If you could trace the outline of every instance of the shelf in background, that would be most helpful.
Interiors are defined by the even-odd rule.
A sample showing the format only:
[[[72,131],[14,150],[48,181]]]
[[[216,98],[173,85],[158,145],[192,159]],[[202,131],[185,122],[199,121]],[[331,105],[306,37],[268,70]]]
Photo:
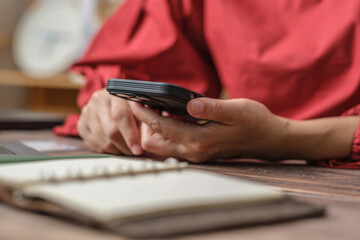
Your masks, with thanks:
[[[29,87],[49,88],[58,89],[70,89],[77,90],[81,88],[82,84],[75,83],[70,80],[68,74],[61,74],[57,76],[51,78],[43,79],[36,79],[28,76],[16,70],[0,69],[0,85],[10,86]]]
[[[7,48],[11,47],[12,39],[12,35],[8,33],[7,34],[3,33],[0,33],[0,48]]]
[[[24,99],[20,107],[29,110],[53,113],[64,115],[71,113],[78,113],[79,110],[76,104],[76,100],[78,92],[82,85],[82,84],[71,81],[68,74],[61,74],[52,78],[44,79],[38,79],[32,78],[14,69],[4,69],[0,69],[0,87],[7,87],[24,88],[25,90],[23,97]],[[9,106],[2,104],[4,108]],[[18,98],[22,96],[14,96]]]

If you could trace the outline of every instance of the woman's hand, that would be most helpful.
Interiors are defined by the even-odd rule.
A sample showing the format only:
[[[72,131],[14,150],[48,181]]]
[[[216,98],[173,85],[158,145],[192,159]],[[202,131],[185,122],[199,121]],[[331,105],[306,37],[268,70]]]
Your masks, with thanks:
[[[248,99],[221,100],[206,98],[197,98],[189,102],[187,108],[189,114],[196,118],[211,120],[207,124],[201,125],[179,121],[169,117],[162,116],[157,113],[138,104],[132,102],[131,107],[134,114],[142,123],[141,132],[142,136],[141,142],[144,150],[166,156],[171,156],[185,159],[198,163],[221,158],[248,157],[279,160],[284,159],[297,159],[318,160],[332,158],[345,158],[350,154],[353,137],[360,121],[360,117],[338,117],[301,121],[296,121],[280,117],[273,114],[262,104]]]
[[[87,146],[97,152],[114,154],[139,155],[143,152],[140,141],[140,131],[136,121],[132,113],[129,105],[127,101],[109,94],[105,89],[101,89],[93,94],[90,100],[82,110],[78,125],[78,131]]]
[[[138,104],[131,104],[134,115],[142,122],[142,147],[147,151],[163,155],[183,158],[193,162],[202,162],[219,158],[240,157],[255,157],[278,158],[282,147],[280,143],[284,137],[283,134],[289,122],[286,119],[273,115],[265,106],[257,102],[246,99],[226,100],[218,100],[206,98],[201,98],[191,101],[188,105],[188,113],[196,118],[212,120],[204,125],[183,122],[167,117],[162,116],[152,110],[144,108]]]

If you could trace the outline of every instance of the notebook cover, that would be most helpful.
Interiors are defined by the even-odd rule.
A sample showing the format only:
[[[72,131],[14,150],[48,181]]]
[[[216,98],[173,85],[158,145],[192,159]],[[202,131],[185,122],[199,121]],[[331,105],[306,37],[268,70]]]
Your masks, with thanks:
[[[297,220],[312,217],[318,217],[326,215],[324,207],[300,201],[290,198],[285,199],[266,204],[255,205],[247,207],[215,208],[197,212],[186,212],[179,214],[159,216],[154,218],[144,219],[145,220],[124,223],[117,225],[108,226],[108,228],[122,235],[137,238],[154,238],[161,237],[161,238],[198,232],[203,232],[233,228],[245,227]]]
[[[32,211],[50,214],[68,220],[77,222],[89,226],[97,227],[109,230],[123,236],[134,238],[165,238],[194,233],[204,232],[235,228],[240,228],[258,226],[298,220],[313,217],[320,217],[325,215],[325,209],[321,206],[289,198],[285,198],[281,200],[269,203],[243,207],[212,208],[193,211],[186,211],[154,216],[150,218],[135,221],[121,222],[120,224],[112,223],[97,222],[86,216],[71,211],[56,204],[39,199],[34,200],[29,204],[22,208]],[[6,203],[14,206],[21,207],[18,203],[13,203],[14,199],[4,188],[0,187],[0,198]]]

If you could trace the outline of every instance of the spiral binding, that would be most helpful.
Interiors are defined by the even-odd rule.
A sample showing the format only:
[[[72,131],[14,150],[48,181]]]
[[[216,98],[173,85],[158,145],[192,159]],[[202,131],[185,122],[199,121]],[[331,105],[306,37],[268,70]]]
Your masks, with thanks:
[[[18,206],[25,207],[30,204],[31,200],[25,196],[24,195],[21,190],[17,189],[14,189],[12,192],[12,197],[14,204]]]
[[[157,162],[150,160],[145,160],[141,169],[137,170],[130,164],[119,164],[115,169],[115,171],[111,171],[109,167],[104,164],[99,163],[92,169],[92,173],[86,175],[80,167],[76,166],[72,166],[67,169],[65,176],[58,176],[55,169],[49,168],[45,168],[40,171],[40,180],[29,181],[25,183],[21,184],[21,187],[37,184],[48,183],[59,183],[76,181],[87,180],[101,179],[106,178],[111,178],[141,174],[150,173],[158,173],[167,171],[180,170],[184,169],[188,166],[188,162],[179,162],[174,158],[170,158],[164,161],[164,165],[160,166],[157,165]]]
[[[33,200],[25,196],[21,190],[24,187],[37,184],[52,183],[62,183],[67,182],[89,180],[109,178],[113,178],[125,176],[133,176],[137,174],[156,173],[175,170],[180,171],[188,166],[188,162],[180,162],[173,158],[169,158],[164,161],[164,165],[158,166],[156,162],[151,160],[145,160],[141,169],[135,170],[131,164],[123,165],[125,164],[120,164],[116,167],[115,171],[112,172],[110,168],[104,164],[100,163],[94,167],[90,175],[86,175],[80,167],[76,166],[72,166],[68,168],[66,172],[65,177],[58,176],[55,169],[47,167],[42,169],[39,173],[40,175],[40,179],[20,184],[18,186],[12,187],[11,192],[13,203],[18,206],[25,207],[29,205]]]

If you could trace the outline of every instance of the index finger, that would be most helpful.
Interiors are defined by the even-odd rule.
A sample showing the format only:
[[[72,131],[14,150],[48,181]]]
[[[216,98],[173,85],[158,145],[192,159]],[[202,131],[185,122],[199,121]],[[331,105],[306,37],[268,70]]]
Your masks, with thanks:
[[[112,104],[111,107],[112,116],[117,123],[118,124],[118,128],[126,144],[131,150],[131,152],[135,155],[140,155],[144,152],[141,148],[140,139],[141,138],[140,133],[139,127],[137,125],[135,118],[132,114],[129,107],[127,101],[126,104],[122,104],[119,106],[116,104]]]
[[[165,137],[175,141],[180,142],[184,140],[184,136],[190,135],[194,133],[195,131],[199,131],[199,126],[196,126],[190,123],[186,123],[169,117],[164,117],[152,110],[145,108],[141,105],[132,101],[130,104],[133,113],[139,120],[143,122],[147,125],[155,132],[159,133]]]

